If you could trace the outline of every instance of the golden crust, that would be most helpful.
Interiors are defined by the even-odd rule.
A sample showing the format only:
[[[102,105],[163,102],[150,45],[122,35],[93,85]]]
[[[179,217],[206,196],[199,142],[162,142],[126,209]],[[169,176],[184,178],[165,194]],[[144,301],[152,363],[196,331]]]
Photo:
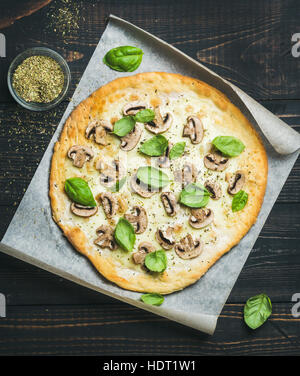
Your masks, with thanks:
[[[119,78],[98,89],[89,97],[77,106],[66,121],[59,140],[55,145],[51,166],[49,192],[53,217],[73,246],[81,253],[86,256],[104,277],[125,289],[142,292],[155,292],[165,294],[181,289],[195,282],[223,255],[239,242],[255,222],[263,201],[267,180],[268,163],[266,153],[260,138],[250,123],[234,105],[228,100],[226,96],[214,88],[198,80],[177,74],[155,72],[151,73],[143,73],[128,77]],[[240,164],[249,170],[247,190],[249,194],[249,200],[245,209],[235,214],[232,220],[235,228],[234,233],[230,233],[230,240],[219,243],[225,245],[205,254],[204,258],[193,266],[192,270],[188,271],[184,268],[169,268],[162,274],[156,276],[142,271],[126,275],[122,272],[122,268],[109,253],[100,252],[82,229],[73,223],[68,210],[69,202],[64,191],[64,183],[67,177],[66,155],[69,148],[75,144],[86,144],[85,129],[90,119],[97,118],[101,114],[105,112],[108,104],[118,102],[124,95],[124,91],[128,88],[137,92],[142,88],[158,89],[166,94],[188,90],[200,97],[210,99],[224,116],[222,126],[247,140],[246,146],[249,151],[247,156],[241,158]],[[93,162],[88,162],[85,172],[86,178],[93,167]],[[114,155],[114,149],[107,150],[107,155]],[[129,99],[136,100],[133,93]],[[104,149],[96,144],[96,148]]]

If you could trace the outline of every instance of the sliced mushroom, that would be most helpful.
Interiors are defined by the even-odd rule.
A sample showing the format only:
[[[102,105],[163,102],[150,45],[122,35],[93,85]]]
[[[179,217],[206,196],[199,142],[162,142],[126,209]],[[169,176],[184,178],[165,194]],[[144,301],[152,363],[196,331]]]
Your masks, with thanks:
[[[242,189],[245,183],[246,179],[245,174],[243,171],[239,170],[232,175],[230,177],[228,180],[228,193],[232,195],[236,194],[237,193]]]
[[[73,202],[70,208],[72,213],[78,216],[83,217],[90,217],[96,214],[98,210],[98,207],[96,206],[94,207],[81,205],[77,203]]]
[[[172,144],[169,143],[164,154],[165,155],[163,155],[157,159],[157,163],[158,167],[162,168],[166,168],[170,166],[170,163],[169,154],[172,147]]]
[[[139,206],[134,206],[133,209],[134,214],[126,214],[124,215],[125,219],[129,221],[133,226],[135,230],[135,233],[138,234],[142,233],[146,230],[148,223],[148,219],[146,210],[143,207]]]
[[[98,160],[96,165],[96,169],[100,171],[100,182],[103,186],[108,187],[115,185],[117,181],[122,179],[125,176],[126,172],[124,167],[122,163],[118,160],[113,160],[111,164],[106,163],[102,160]]]
[[[201,254],[202,250],[202,244],[200,240],[200,239],[193,240],[192,236],[189,234],[180,240],[180,242],[175,245],[175,251],[178,256],[183,259],[192,259],[199,256]]]
[[[135,148],[141,137],[143,128],[141,124],[142,123],[136,123],[135,126],[132,131],[127,134],[126,136],[122,137],[121,138],[121,144],[120,146],[121,150],[128,151],[129,151]]]
[[[164,207],[167,214],[167,215],[171,216],[171,217],[176,215],[178,207],[178,205],[176,199],[176,198],[173,192],[163,192],[160,197]]]
[[[68,153],[68,157],[73,160],[73,165],[79,168],[82,168],[85,162],[88,161],[94,157],[94,153],[93,153],[92,149],[86,146],[77,145],[73,145],[69,150]]]
[[[116,198],[112,193],[108,192],[104,192],[99,194],[98,198],[103,208],[105,214],[107,218],[112,218],[116,213],[118,205],[117,202]]]
[[[182,169],[183,170],[177,170],[174,175],[176,181],[182,183],[182,187],[185,187],[186,185],[196,181],[198,173],[198,171],[195,165],[191,163],[185,163]]]
[[[135,102],[131,102],[125,105],[123,109],[123,114],[126,115],[134,115],[139,112],[139,111],[147,108],[147,104],[143,102],[137,101],[133,101]]]
[[[229,159],[216,152],[217,153],[211,153],[207,154],[204,158],[204,163],[205,167],[211,170],[216,171],[221,171],[225,170],[228,166],[229,162]]]
[[[95,244],[102,248],[108,248],[112,250],[116,249],[117,245],[114,239],[114,229],[107,225],[101,225],[100,227],[96,229],[96,233],[98,237],[94,242],[94,244]]]
[[[222,195],[222,190],[220,185],[216,182],[207,180],[204,184],[204,186],[210,193],[210,198],[214,199],[215,200],[219,200]]]
[[[175,244],[175,240],[173,236],[173,227],[169,227],[164,231],[160,229],[157,229],[156,234],[156,238],[158,242],[162,247],[163,248],[167,250],[173,248]]]
[[[188,116],[186,125],[184,126],[183,133],[183,137],[189,137],[192,143],[194,144],[198,144],[202,141],[204,133],[202,121],[196,116]]]
[[[191,215],[189,219],[189,222],[192,227],[198,229],[203,228],[211,224],[214,219],[214,215],[212,210],[208,208],[200,208],[198,209],[191,209]]]
[[[112,132],[113,130],[113,126],[109,121],[103,120],[93,120],[87,127],[85,133],[86,138],[89,139],[94,139],[94,141],[98,144],[104,145],[104,146],[108,144],[106,138],[107,132]]]
[[[162,133],[168,130],[172,124],[173,118],[172,114],[168,111],[163,118],[160,111],[159,107],[155,107],[155,119],[152,121],[145,124],[146,129],[153,133],[158,134]]]
[[[157,191],[158,190],[151,189],[146,185],[141,182],[137,177],[136,175],[132,176],[132,177],[130,182],[132,190],[138,194],[142,197],[147,198],[152,197]]]
[[[139,244],[138,251],[132,254],[132,257],[136,265],[137,264],[143,264],[146,256],[147,254],[155,251],[155,248],[153,244],[149,242],[143,242]]]

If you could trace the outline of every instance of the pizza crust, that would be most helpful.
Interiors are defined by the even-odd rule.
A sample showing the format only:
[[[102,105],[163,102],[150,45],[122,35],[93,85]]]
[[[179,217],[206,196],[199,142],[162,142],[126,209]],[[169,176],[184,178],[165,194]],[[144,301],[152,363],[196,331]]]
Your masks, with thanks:
[[[66,121],[59,140],[55,145],[51,166],[49,192],[53,217],[73,246],[88,259],[104,277],[125,289],[142,292],[152,292],[167,294],[181,289],[195,282],[223,255],[239,242],[255,222],[262,204],[267,182],[268,164],[265,149],[257,133],[249,122],[235,106],[221,92],[201,81],[177,74],[150,72],[117,79],[100,88],[77,106]],[[213,122],[219,135],[228,134],[241,139],[246,145],[245,151],[239,156],[231,159],[236,166],[235,170],[247,170],[247,181],[245,189],[249,195],[248,203],[242,211],[228,214],[228,195],[223,182],[223,193],[225,197],[222,210],[216,205],[220,203],[210,201],[216,211],[220,211],[220,218],[210,231],[196,230],[207,242],[204,252],[194,260],[182,260],[175,256],[173,251],[166,251],[168,258],[168,267],[162,274],[149,273],[129,260],[131,255],[123,255],[118,251],[102,250],[93,243],[96,237],[94,230],[99,224],[107,222],[100,209],[99,215],[88,219],[76,218],[70,212],[70,201],[64,191],[64,184],[66,179],[73,176],[80,176],[88,181],[95,196],[99,187],[93,185],[96,180],[99,184],[99,174],[95,169],[95,158],[81,169],[76,169],[66,156],[69,148],[75,144],[91,146],[97,155],[113,158],[119,151],[119,145],[114,136],[108,136],[110,143],[103,147],[85,138],[85,129],[91,120],[105,117],[112,122],[121,117],[120,108],[114,109],[120,103],[143,99],[147,96],[148,104],[154,107],[158,105],[166,106],[175,101],[181,105],[190,96],[191,102],[184,103],[185,117],[193,112],[205,117],[208,111],[212,120],[207,119],[203,126],[207,131],[200,145],[195,145],[200,151],[196,164],[201,165],[207,146],[213,137],[210,133],[209,122]],[[143,200],[127,191],[118,195],[125,203],[123,210],[118,216],[122,216],[127,206],[133,206],[131,200]],[[157,212],[161,217],[154,220],[158,227],[161,222],[167,223],[157,205]],[[187,228],[177,229],[177,241],[186,234]],[[181,116],[179,109],[174,106],[174,117]],[[187,218],[187,210],[183,208],[183,215]],[[154,236],[150,233],[146,233],[145,238]],[[151,205],[156,205],[156,201],[151,201]],[[138,147],[130,153],[136,153]],[[130,163],[131,154],[127,154]],[[110,224],[114,225],[114,220],[110,220]],[[137,234],[136,248],[139,242]],[[219,175],[213,172],[212,177]],[[145,164],[150,162],[145,158]],[[156,200],[160,200],[158,193]],[[121,262],[117,257],[125,260]],[[188,141],[185,137],[182,141]],[[198,100],[201,105],[197,106]]]

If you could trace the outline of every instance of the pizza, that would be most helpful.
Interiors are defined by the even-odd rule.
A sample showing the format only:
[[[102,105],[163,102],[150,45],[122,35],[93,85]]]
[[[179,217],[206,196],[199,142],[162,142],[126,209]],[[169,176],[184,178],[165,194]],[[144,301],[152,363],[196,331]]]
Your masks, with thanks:
[[[225,95],[202,81],[178,74],[152,72],[119,78],[98,89],[76,107],[70,115],[54,148],[51,166],[49,191],[53,218],[75,249],[85,256],[106,279],[128,290],[166,294],[182,289],[198,280],[223,255],[239,242],[255,222],[262,204],[266,188],[268,167],[267,157],[262,141],[253,127],[240,111]]]

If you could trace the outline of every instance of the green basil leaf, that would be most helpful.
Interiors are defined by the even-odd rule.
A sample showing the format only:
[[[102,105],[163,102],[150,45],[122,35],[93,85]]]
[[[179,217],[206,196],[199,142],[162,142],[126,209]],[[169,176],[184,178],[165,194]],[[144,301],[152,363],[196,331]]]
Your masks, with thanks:
[[[137,122],[143,123],[147,123],[154,120],[155,116],[155,112],[151,109],[141,109],[134,117],[134,118],[136,121]]]
[[[185,142],[178,142],[180,143],[176,143],[171,149],[169,154],[169,158],[170,160],[175,159],[181,156],[184,152],[184,151],[186,144]]]
[[[179,201],[184,205],[193,208],[201,208],[206,206],[209,200],[210,194],[208,190],[204,187],[200,185],[193,183],[191,183],[186,186],[181,192]]]
[[[148,294],[143,294],[141,297],[141,299],[144,303],[152,305],[159,306],[164,302],[164,298],[162,295],[155,293],[146,293]]]
[[[270,298],[265,294],[264,293],[252,297],[248,299],[244,307],[244,321],[250,328],[255,329],[259,327],[268,319],[272,312],[272,306]]]
[[[162,188],[168,184],[170,183],[169,178],[167,174],[166,174],[162,171],[156,168],[149,166],[143,166],[145,167],[140,167],[137,171],[137,177],[141,182],[150,187],[155,189],[159,189]]]
[[[65,185],[65,190],[69,198],[73,201],[79,204],[86,206],[94,207],[97,206],[95,200],[87,182],[83,179],[78,177],[73,177],[75,178],[70,178],[66,180]]]
[[[129,46],[122,46],[111,49],[107,52],[103,59],[103,62],[112,69],[117,71],[126,72],[131,72],[137,69],[141,63],[143,54],[143,52],[140,48]]]
[[[115,192],[119,192],[124,185],[126,181],[126,177],[121,178],[123,179],[117,181],[115,185],[115,186],[109,188],[110,191]]]
[[[145,260],[145,264],[147,268],[151,271],[156,272],[162,272],[166,269],[167,265],[167,259],[166,252],[163,250],[159,250],[150,253],[146,255]]]
[[[134,228],[131,223],[124,218],[120,218],[115,229],[114,236],[117,243],[120,247],[127,251],[132,251],[133,248],[135,243],[136,238]]]
[[[230,136],[217,136],[212,142],[212,144],[224,155],[228,157],[233,157],[237,156],[241,153],[242,153],[245,148],[245,145],[238,139],[234,137]]]
[[[168,146],[168,140],[162,135],[156,135],[148,140],[142,144],[139,150],[141,152],[147,155],[152,156],[160,156],[164,154]]]
[[[135,125],[135,121],[133,117],[131,116],[126,116],[115,122],[113,130],[113,133],[120,137],[122,137],[129,133],[133,129]]]
[[[248,199],[248,195],[245,191],[241,190],[239,192],[234,195],[232,202],[232,211],[234,212],[239,211],[243,209],[247,203]]]

